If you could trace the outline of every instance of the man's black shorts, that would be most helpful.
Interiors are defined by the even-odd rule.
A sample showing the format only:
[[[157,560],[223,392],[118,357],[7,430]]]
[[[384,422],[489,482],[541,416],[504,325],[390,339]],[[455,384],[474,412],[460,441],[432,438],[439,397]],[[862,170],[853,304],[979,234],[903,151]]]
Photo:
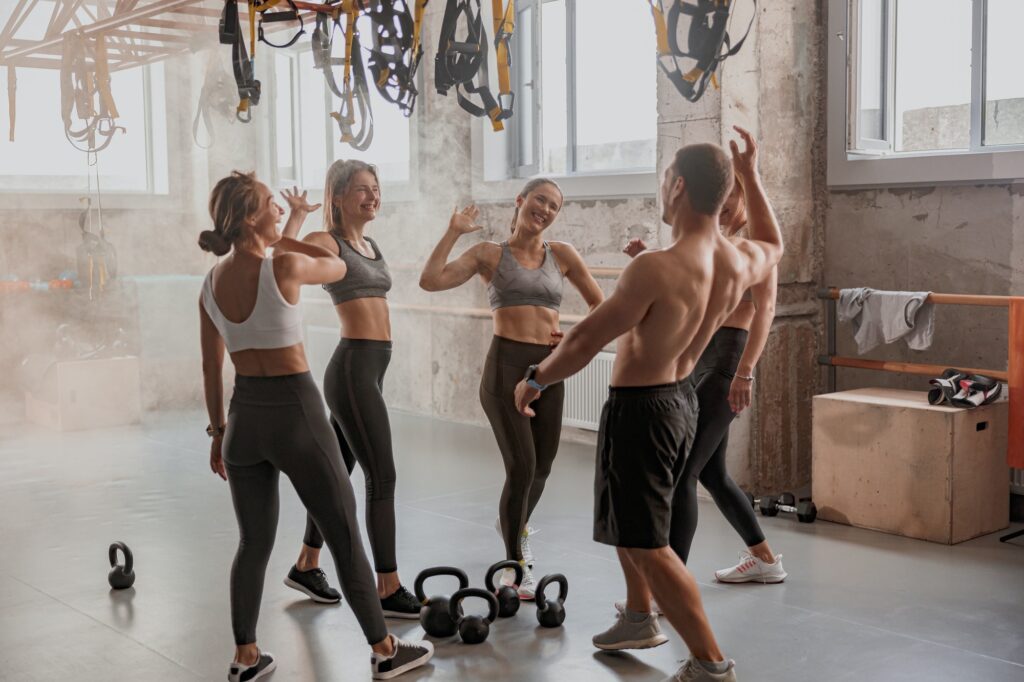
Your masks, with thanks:
[[[668,546],[672,501],[675,485],[676,459],[687,455],[696,429],[698,404],[691,381],[687,379],[676,383],[645,387],[611,387],[601,415],[595,481],[594,540],[618,547],[653,549]]]

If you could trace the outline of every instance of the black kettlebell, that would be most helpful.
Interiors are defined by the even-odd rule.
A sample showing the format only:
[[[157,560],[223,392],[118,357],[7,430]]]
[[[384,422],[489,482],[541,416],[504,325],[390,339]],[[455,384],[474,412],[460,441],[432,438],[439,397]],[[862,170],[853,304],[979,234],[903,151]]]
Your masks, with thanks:
[[[498,616],[498,600],[492,592],[478,588],[465,588],[457,591],[451,596],[449,604],[449,614],[452,620],[456,623],[459,634],[463,642],[469,644],[478,644],[483,642],[488,638],[490,625]],[[478,597],[484,599],[488,602],[489,612],[487,616],[464,615],[461,605],[462,601],[469,597]]]
[[[135,575],[133,571],[133,556],[131,551],[125,543],[121,542],[115,542],[110,545],[108,553],[109,561],[112,568],[108,575],[108,581],[111,587],[115,589],[126,589],[131,587],[135,580]],[[123,566],[117,563],[117,551],[120,549],[123,554],[126,562]]]
[[[516,587],[522,583],[524,576],[522,565],[518,561],[507,560],[496,563],[489,568],[485,576],[485,585],[488,591],[496,596],[498,603],[498,617],[502,618],[514,616],[520,608],[520,601]],[[497,572],[507,568],[515,569],[515,586],[502,585],[496,589],[494,582],[494,576]]]
[[[434,637],[444,638],[453,636],[457,632],[456,620],[450,616],[449,605],[449,597],[437,595],[427,598],[423,590],[424,582],[429,578],[437,576],[452,576],[458,578],[460,589],[468,588],[469,580],[467,574],[458,568],[441,566],[426,569],[417,576],[414,585],[414,591],[417,598],[423,605],[420,611],[420,622],[427,634]]]
[[[561,627],[565,619],[564,603],[568,592],[568,580],[563,574],[551,574],[543,577],[537,585],[535,598],[537,619],[541,626],[549,628]],[[550,602],[545,595],[545,590],[551,582],[559,583],[559,592],[556,600]]]

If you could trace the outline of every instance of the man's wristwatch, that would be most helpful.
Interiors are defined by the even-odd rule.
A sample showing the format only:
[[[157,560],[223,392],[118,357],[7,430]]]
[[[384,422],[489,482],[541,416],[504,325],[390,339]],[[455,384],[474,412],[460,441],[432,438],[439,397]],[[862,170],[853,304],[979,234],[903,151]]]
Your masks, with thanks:
[[[524,376],[524,380],[527,385],[536,390],[543,392],[548,386],[539,383],[534,378],[538,369],[538,365],[534,364],[529,366]]]
[[[206,432],[208,436],[212,438],[224,436],[226,428],[225,424],[219,427],[215,427],[211,425],[206,426]]]

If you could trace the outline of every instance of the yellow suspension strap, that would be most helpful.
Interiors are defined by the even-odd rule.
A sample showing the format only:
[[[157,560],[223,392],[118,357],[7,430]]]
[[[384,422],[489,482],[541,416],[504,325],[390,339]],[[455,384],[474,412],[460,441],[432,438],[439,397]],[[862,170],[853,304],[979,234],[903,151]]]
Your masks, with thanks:
[[[415,9],[410,6],[410,0],[377,0],[368,13],[372,27],[373,47],[369,51],[368,65],[372,79],[378,91],[384,99],[397,105],[406,116],[410,116],[413,112],[418,91],[415,81],[416,74],[422,54],[421,35],[424,14],[427,0],[416,0]]]
[[[439,37],[438,49],[435,61],[435,86],[439,94],[446,95],[449,89],[455,88],[459,105],[472,116],[489,118],[495,131],[503,130],[503,120],[512,116],[513,95],[510,87],[503,87],[500,93],[501,101],[496,100],[489,87],[487,66],[488,40],[482,21],[480,0],[448,0]],[[492,0],[495,4],[496,26],[498,30],[496,37],[499,47],[504,43],[505,53],[499,52],[499,78],[507,77],[509,64],[508,39],[511,35],[513,11],[511,0],[507,10],[501,9],[500,0]],[[461,17],[465,20],[465,40],[455,40]],[[471,95],[479,97],[480,104],[470,99]]]
[[[495,106],[487,113],[493,124],[500,126],[500,121],[511,116],[513,107],[514,97],[511,87],[510,69],[511,65],[511,54],[509,45],[514,29],[514,19],[515,15],[514,0],[509,0],[503,13],[501,0],[492,0],[493,18],[495,38],[496,60],[498,72],[499,90],[498,99]],[[501,130],[496,126],[494,130]]]
[[[662,0],[648,0],[655,25],[658,48],[658,63],[662,70],[680,93],[690,101],[696,102],[704,93],[709,84],[718,87],[716,71],[724,60],[738,53],[750,32],[757,13],[757,0],[752,0],[753,10],[750,22],[742,38],[734,46],[727,30],[736,0],[697,0],[693,3],[682,0],[670,0],[667,12],[663,9]],[[679,22],[684,15],[690,17],[686,50],[680,47],[678,39]],[[693,60],[694,65],[684,72],[679,59]]]
[[[232,68],[239,99],[235,115],[240,122],[247,123],[252,120],[251,107],[259,104],[261,93],[261,83],[255,77],[255,67],[254,58],[250,58],[245,46],[245,40],[242,35],[236,0],[225,0],[224,9],[220,18],[219,33],[219,43],[232,45]],[[254,5],[249,4],[250,20],[250,30],[255,48],[255,38]]]
[[[66,136],[70,143],[81,151],[93,153],[103,150],[112,142],[115,133],[119,130],[124,131],[123,127],[116,126],[115,120],[119,116],[110,89],[110,78],[106,55],[105,37],[97,37],[91,60],[95,70],[90,70],[90,53],[87,39],[79,33],[71,33],[64,36],[61,75],[61,85],[62,115]],[[77,116],[84,124],[82,128],[76,128],[73,119]],[[104,139],[97,146],[97,134]]]
[[[363,63],[359,35],[356,29],[356,21],[361,11],[358,0],[342,0],[339,11],[346,15],[345,48],[343,63],[343,80],[340,94],[333,81],[333,76],[330,72],[335,60],[329,57],[324,72],[329,75],[328,82],[332,89],[341,99],[340,110],[331,113],[331,117],[337,122],[341,133],[341,141],[360,151],[369,148],[373,135],[373,120],[365,69]],[[334,18],[335,27],[339,25],[337,13]],[[330,56],[330,42],[326,52]]]
[[[9,141],[14,142],[15,138],[16,108],[16,98],[17,82],[16,67],[13,65],[8,65],[7,70],[7,84],[9,111]]]

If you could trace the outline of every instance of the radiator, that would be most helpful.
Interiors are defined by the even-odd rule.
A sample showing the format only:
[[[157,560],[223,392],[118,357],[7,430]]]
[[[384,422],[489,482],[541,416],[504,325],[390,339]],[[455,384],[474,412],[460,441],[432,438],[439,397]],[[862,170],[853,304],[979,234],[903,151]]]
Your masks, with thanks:
[[[1010,469],[1010,484],[1011,492],[1018,495],[1024,495],[1024,469]]]
[[[563,414],[563,425],[595,431],[599,428],[601,411],[608,394],[615,353],[601,352],[582,370],[565,382],[565,398]]]

